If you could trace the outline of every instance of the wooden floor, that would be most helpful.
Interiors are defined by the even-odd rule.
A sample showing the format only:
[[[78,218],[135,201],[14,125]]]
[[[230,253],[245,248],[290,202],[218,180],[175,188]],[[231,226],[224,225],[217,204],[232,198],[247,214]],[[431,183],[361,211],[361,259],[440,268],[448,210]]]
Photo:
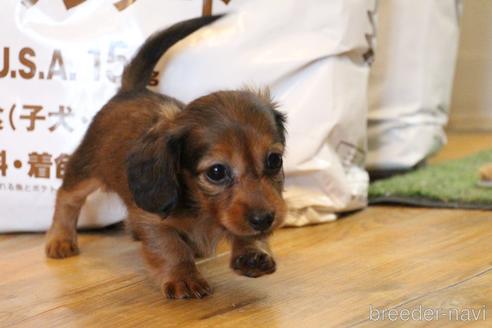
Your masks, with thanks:
[[[170,327],[239,327],[243,326],[270,327],[347,327],[420,325],[443,326],[468,326],[470,322],[449,321],[444,317],[431,321],[370,321],[370,309],[428,309],[451,308],[492,310],[492,212],[479,211],[373,207],[331,223],[303,228],[282,229],[273,237],[273,246],[279,269],[274,275],[257,279],[239,277],[228,269],[228,252],[224,247],[217,257],[200,263],[199,267],[214,288],[214,295],[203,300],[183,301],[166,301],[147,279],[139,252],[139,244],[130,240],[118,227],[100,232],[82,233],[79,238],[82,252],[80,256],[64,260],[47,260],[43,253],[43,236],[39,234],[9,235],[0,236],[0,327]],[[449,145],[434,161],[451,158],[492,146],[492,134],[451,135]],[[477,326],[492,327],[492,313],[486,313],[486,320],[471,322]]]

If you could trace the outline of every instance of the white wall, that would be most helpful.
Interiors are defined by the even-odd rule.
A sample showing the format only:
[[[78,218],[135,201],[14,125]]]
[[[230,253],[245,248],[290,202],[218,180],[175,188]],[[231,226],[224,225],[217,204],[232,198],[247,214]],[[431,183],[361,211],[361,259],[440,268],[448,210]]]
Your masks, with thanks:
[[[461,23],[461,30],[460,43],[451,106],[450,129],[465,130],[492,130],[492,0],[464,0],[464,11]]]

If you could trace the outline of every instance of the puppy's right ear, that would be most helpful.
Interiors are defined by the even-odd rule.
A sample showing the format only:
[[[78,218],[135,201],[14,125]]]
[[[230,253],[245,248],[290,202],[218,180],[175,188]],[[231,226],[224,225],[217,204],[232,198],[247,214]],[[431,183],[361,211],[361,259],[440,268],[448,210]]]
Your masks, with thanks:
[[[179,167],[181,147],[181,140],[184,133],[176,128],[173,132],[172,128],[167,130],[156,126],[147,133],[133,146],[127,159],[127,168],[128,184],[136,205],[146,211],[158,214],[164,217],[169,215],[177,204],[179,198],[180,192],[179,180],[177,174]]]

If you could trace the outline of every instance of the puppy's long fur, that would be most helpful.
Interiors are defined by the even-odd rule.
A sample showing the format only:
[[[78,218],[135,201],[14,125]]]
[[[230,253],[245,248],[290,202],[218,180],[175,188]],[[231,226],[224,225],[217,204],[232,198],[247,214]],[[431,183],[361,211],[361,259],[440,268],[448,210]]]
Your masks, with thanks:
[[[228,237],[232,245],[231,268],[240,274],[255,277],[274,272],[276,266],[266,239],[272,231],[282,223],[286,209],[281,193],[283,186],[282,156],[285,143],[284,116],[275,110],[268,94],[249,91],[220,91],[197,99],[186,106],[173,98],[146,90],[154,66],[165,51],[177,42],[198,29],[216,20],[217,16],[189,20],[175,25],[150,37],[125,69],[121,89],[95,116],[82,142],[69,160],[62,185],[57,194],[56,206],[52,225],[47,235],[46,254],[52,258],[63,258],[78,254],[76,226],[80,209],[89,194],[99,188],[115,192],[122,198],[128,209],[128,225],[136,239],[141,240],[144,257],[164,292],[170,298],[200,298],[211,293],[211,289],[195,266],[194,258],[213,254],[217,243],[222,237]]]

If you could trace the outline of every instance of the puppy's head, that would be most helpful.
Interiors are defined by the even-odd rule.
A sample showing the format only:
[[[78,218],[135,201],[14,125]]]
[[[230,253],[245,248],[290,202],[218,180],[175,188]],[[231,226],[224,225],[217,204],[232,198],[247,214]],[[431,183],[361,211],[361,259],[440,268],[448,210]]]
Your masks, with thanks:
[[[268,94],[245,91],[221,91],[195,100],[172,121],[158,124],[144,137],[129,157],[128,166],[129,185],[138,206],[150,212],[158,213],[164,216],[176,213],[199,214],[217,222],[232,234],[245,236],[268,233],[283,222],[286,211],[286,207],[281,195],[284,179],[282,164],[285,142],[285,116],[277,111]]]

